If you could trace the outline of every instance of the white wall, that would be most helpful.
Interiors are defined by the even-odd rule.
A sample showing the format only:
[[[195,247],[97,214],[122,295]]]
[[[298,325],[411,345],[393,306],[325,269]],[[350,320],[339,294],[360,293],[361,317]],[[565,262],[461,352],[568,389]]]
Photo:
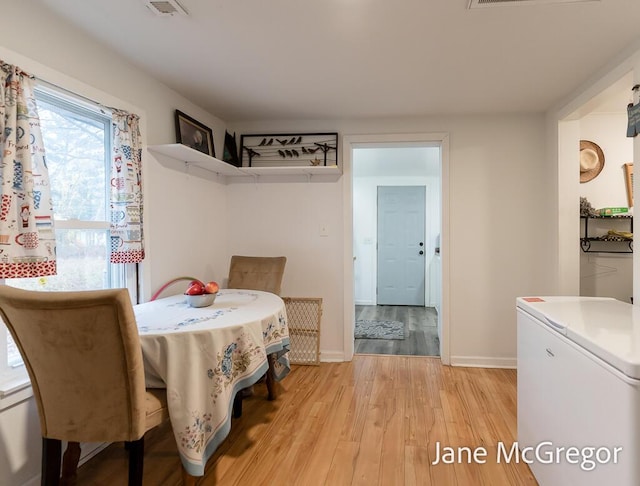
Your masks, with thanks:
[[[343,217],[341,209],[342,191],[342,180],[335,182],[309,182],[303,179],[298,181],[274,182],[249,182],[237,183],[227,186],[230,223],[227,234],[230,251],[234,254],[265,256],[286,256],[287,260],[282,287],[282,295],[292,297],[323,297],[321,348],[325,359],[341,359],[343,337],[341,333],[342,327]],[[320,226],[327,229],[328,236],[320,236]]]
[[[575,295],[580,292],[580,256],[575,250],[575,241],[580,237],[579,206],[574,202],[579,200],[580,190],[575,170],[579,163],[578,153],[579,141],[582,137],[580,129],[580,118],[593,110],[593,106],[601,94],[632,72],[633,82],[626,87],[631,90],[633,83],[640,83],[640,40],[627,47],[612,59],[608,65],[600,67],[593,77],[587,80],[565,99],[559,101],[556,106],[548,111],[546,116],[548,147],[547,157],[558,177],[553,181],[554,212],[556,227],[554,231],[556,235],[557,249],[554,256],[557,260],[556,280],[558,281],[558,294]],[[634,302],[640,302],[640,285],[635,284],[640,277],[640,261],[634,252],[633,262],[634,270]],[[635,159],[640,152],[640,137],[635,137],[633,141]],[[640,190],[640,182],[635,178],[635,194]]]
[[[553,193],[556,165],[545,156],[545,127],[543,115],[509,115],[367,120],[297,120],[240,124],[231,128],[239,133],[337,131],[341,134],[448,132],[450,136],[449,196],[450,260],[450,349],[453,364],[515,365],[515,298],[520,295],[549,294],[556,290],[553,262],[558,241],[552,237],[557,216]],[[242,183],[227,185],[186,173],[181,165],[145,154],[144,162],[145,212],[148,258],[142,269],[145,297],[170,278],[186,274],[219,280],[227,274],[229,254],[286,255],[288,259],[282,295],[324,297],[324,308],[321,350],[326,359],[339,359],[343,356],[344,274],[344,244],[344,217],[343,186],[352,181],[316,182],[302,181]],[[145,140],[150,144],[174,142],[173,109],[180,109],[213,128],[218,154],[222,147],[224,123],[163,86],[71,26],[55,18],[29,0],[2,4],[4,45],[0,58],[20,64],[23,68],[98,101],[127,108],[136,107],[143,118]],[[36,418],[31,400],[0,414],[0,450],[11,448],[24,437],[31,437]],[[39,472],[39,458],[31,454],[36,446],[17,449],[16,457],[0,465],[0,484],[21,484],[15,479],[33,477]],[[328,236],[320,236],[319,226],[328,227]],[[20,42],[27,25],[29,39]]]
[[[21,403],[0,411],[0,485],[13,486],[25,485],[39,475],[41,460],[41,432],[37,409],[33,398]]]
[[[587,198],[595,208],[610,207],[627,207],[628,205],[623,164],[633,161],[633,140],[626,137],[627,119],[626,113],[595,113],[582,117],[579,121],[581,139],[591,141],[599,145],[605,155],[605,164],[600,174],[590,181],[579,185],[580,195]],[[576,251],[580,253],[580,295],[593,296],[613,297],[623,301],[629,302],[633,292],[633,254],[587,253],[581,251],[576,245]],[[589,220],[589,236],[604,234],[610,229],[630,231],[630,220],[615,221],[607,220]],[[616,244],[597,244],[598,248],[613,250],[627,249],[624,243]],[[581,234],[584,234],[584,220],[581,220]]]
[[[2,8],[3,19],[8,19],[3,27],[3,45],[6,49],[0,50],[0,57],[7,62],[19,64],[22,68],[48,81],[105,104],[134,111],[142,117],[142,129],[144,141],[149,144],[175,143],[174,112],[177,108],[213,128],[217,155],[222,153],[225,128],[223,121],[206,112],[91,39],[74,27],[28,0],[21,2],[4,2]],[[185,174],[184,164],[154,156],[148,152],[143,155],[143,186],[145,197],[145,221],[147,261],[142,265],[145,276],[143,292],[145,300],[169,278],[186,275],[208,279],[222,278],[228,271],[226,239],[219,235],[227,225],[224,186],[194,176],[199,173],[197,168],[190,169],[191,175]],[[163,262],[152,266],[150,260]],[[29,31],[24,42],[26,24]]]
[[[557,251],[554,255],[556,271],[555,276],[558,283],[557,291],[561,295],[579,295],[580,256],[576,249],[576,241],[579,241],[580,229],[579,207],[580,187],[578,173],[575,168],[579,166],[579,144],[580,136],[579,121],[571,120],[558,121],[555,115],[549,114],[547,120],[549,125],[548,132],[549,147],[547,157],[556,167],[556,176],[553,185],[549,187],[550,197],[554,202],[554,225],[552,239],[557,242]]]
[[[542,115],[506,115],[392,120],[269,121],[232,127],[239,133],[286,130],[352,133],[443,132],[451,133],[451,204],[452,326],[454,356],[515,356],[514,333],[488,337],[489,331],[510,325],[512,298],[523,293],[539,292],[553,285],[544,275],[550,247],[546,239],[535,237],[552,224],[544,213],[548,203],[545,192],[554,176],[545,162],[543,120]],[[186,173],[172,162],[145,154],[145,194],[149,260],[145,265],[146,296],[171,277],[187,274],[220,279],[226,275],[230,253],[287,253],[290,259],[284,281],[284,292],[326,296],[324,348],[327,352],[342,352],[340,333],[342,308],[342,179],[336,182],[254,183],[223,185]],[[223,143],[224,123],[155,81],[73,27],[25,1],[3,5],[3,16],[10,20],[2,30],[7,49],[0,53],[9,63],[14,52],[16,61],[33,60],[22,67],[48,77],[90,97],[138,107],[144,116],[146,141],[151,144],[174,141],[173,111],[176,107],[213,127],[218,153]],[[330,229],[329,237],[319,237],[318,226],[327,223]],[[25,24],[31,26],[28,42],[20,42]],[[477,302],[474,312],[462,311]],[[466,327],[477,330],[465,334]],[[473,345],[476,332],[480,337]]]
[[[640,259],[634,252],[633,265],[633,303],[640,306]],[[640,84],[640,53],[638,53],[632,61],[634,77],[634,84]],[[633,146],[634,160],[640,156],[640,136],[636,136],[633,140]],[[640,177],[634,177],[634,194],[640,194]],[[640,165],[634,163],[634,171],[635,169],[635,165]]]
[[[27,0],[2,2],[3,27],[0,59],[15,64],[43,79],[107,105],[136,112],[141,116],[143,138],[148,144],[175,143],[174,122],[174,109],[180,109],[213,128],[217,153],[221,153],[225,129],[223,121],[207,113],[87,37],[84,33],[49,14],[39,4]],[[147,257],[143,265],[143,296],[145,300],[168,279],[184,275],[191,275],[205,279],[222,279],[228,271],[226,186],[196,175],[198,169],[192,169],[188,175],[183,164],[157,159],[147,152],[143,156],[143,188],[145,196],[145,224]],[[0,485],[21,485],[40,474],[40,436],[38,419],[33,399],[0,411]],[[177,285],[167,293],[183,291]]]
[[[450,351],[453,364],[516,365],[515,297],[523,295],[555,293],[553,253],[557,241],[547,237],[554,227],[553,200],[549,188],[555,175],[545,156],[545,128],[543,115],[505,115],[350,121],[341,120],[325,121],[296,120],[238,124],[232,128],[239,133],[274,133],[295,129],[300,132],[337,131],[341,134],[446,132],[450,133],[450,239],[450,291]],[[230,248],[241,248],[248,252],[264,252],[264,237],[268,248],[280,254],[297,256],[287,264],[284,289],[286,294],[324,297],[325,312],[322,325],[321,349],[324,357],[339,357],[343,354],[344,266],[353,263],[342,261],[343,247],[353,242],[343,240],[341,227],[331,232],[331,238],[321,245],[317,229],[324,219],[340,223],[345,210],[341,195],[342,185],[352,183],[344,177],[339,182],[316,184],[312,183],[228,185],[230,214],[245,224],[230,231]],[[272,225],[278,230],[276,235],[264,231]],[[302,195],[305,199],[302,206],[293,202]]]

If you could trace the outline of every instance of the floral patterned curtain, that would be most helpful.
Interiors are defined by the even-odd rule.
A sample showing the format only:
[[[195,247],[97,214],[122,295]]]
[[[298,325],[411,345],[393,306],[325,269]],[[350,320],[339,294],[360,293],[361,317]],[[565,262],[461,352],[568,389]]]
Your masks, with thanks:
[[[111,166],[111,193],[110,197],[111,223],[110,233],[111,241],[111,263],[140,263],[144,258],[143,223],[142,219],[143,211],[143,205],[141,175],[141,160],[142,148],[139,127],[139,116],[114,109],[112,116],[113,120],[113,154]]]
[[[56,275],[56,252],[52,202],[49,187],[49,179],[32,81],[32,77],[17,67],[0,61],[0,278],[20,278]]]

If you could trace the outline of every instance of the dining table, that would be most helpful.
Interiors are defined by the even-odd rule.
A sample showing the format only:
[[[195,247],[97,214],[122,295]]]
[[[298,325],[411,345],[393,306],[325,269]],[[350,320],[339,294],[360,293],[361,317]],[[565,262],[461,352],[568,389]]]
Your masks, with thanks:
[[[230,432],[234,399],[237,393],[254,384],[266,373],[272,374],[269,378],[279,381],[290,372],[289,354],[289,335],[285,303],[278,295],[262,291],[231,289],[219,290],[213,305],[198,308],[189,306],[185,295],[174,295],[134,306],[142,350],[147,388],[166,388],[168,411],[179,454],[185,471],[192,476],[203,476],[207,461]]]

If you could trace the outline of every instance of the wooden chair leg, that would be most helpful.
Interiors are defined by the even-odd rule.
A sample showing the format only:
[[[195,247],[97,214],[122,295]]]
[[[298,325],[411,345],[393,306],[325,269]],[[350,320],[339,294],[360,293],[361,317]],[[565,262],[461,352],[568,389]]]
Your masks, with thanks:
[[[239,390],[236,394],[234,398],[233,407],[233,417],[236,418],[240,418],[242,415],[242,404],[243,396],[242,398],[243,390]]]
[[[59,486],[60,476],[60,462],[62,445],[60,440],[47,438],[43,437],[42,450],[42,461],[41,482],[42,486]]]
[[[63,456],[62,469],[62,476],[60,482],[60,486],[75,486],[77,482],[77,468],[81,452],[81,448],[79,442],[69,442]]]
[[[142,486],[144,453],[144,435],[142,438],[128,443],[129,453],[129,475],[128,486]]]
[[[272,354],[267,356],[269,368],[266,374],[266,384],[268,392],[268,400],[275,400],[277,397],[276,386],[274,374],[275,355]]]

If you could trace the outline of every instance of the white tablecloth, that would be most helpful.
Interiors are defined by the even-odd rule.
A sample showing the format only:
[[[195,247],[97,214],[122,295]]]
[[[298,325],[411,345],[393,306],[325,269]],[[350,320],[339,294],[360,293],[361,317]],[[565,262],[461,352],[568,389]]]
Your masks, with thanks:
[[[275,353],[278,357],[274,372],[276,380],[282,379],[289,371],[288,347],[289,337],[284,300],[273,294],[257,290],[221,290],[212,306],[201,308],[191,308],[182,294],[134,306],[142,347],[147,387],[167,388],[169,414],[182,462],[187,472],[195,476],[203,475],[206,462],[229,433],[233,402],[236,392],[255,383],[268,369],[267,354]]]

